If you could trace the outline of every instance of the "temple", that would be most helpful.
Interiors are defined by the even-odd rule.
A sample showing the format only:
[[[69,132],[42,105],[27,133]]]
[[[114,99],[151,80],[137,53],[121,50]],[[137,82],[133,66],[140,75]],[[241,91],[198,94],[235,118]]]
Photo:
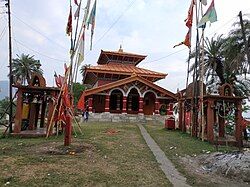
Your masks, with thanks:
[[[147,57],[145,55],[133,54],[124,52],[120,45],[119,51],[103,51],[102,49],[96,66],[86,66],[83,75],[83,84],[90,88],[83,92],[82,96],[78,104],[82,103],[82,109],[87,107],[90,113],[104,113],[133,114],[156,115],[167,115],[167,108],[172,108],[173,103],[176,102],[176,95],[173,93],[155,84],[156,81],[163,79],[168,75],[166,74],[157,72],[146,69],[140,68],[137,65]]]

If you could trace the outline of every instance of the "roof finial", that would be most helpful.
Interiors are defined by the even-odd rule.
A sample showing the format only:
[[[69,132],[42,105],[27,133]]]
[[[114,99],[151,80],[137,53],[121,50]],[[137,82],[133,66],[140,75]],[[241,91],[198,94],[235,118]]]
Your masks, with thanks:
[[[120,47],[118,51],[119,52],[123,52],[122,45],[120,43]]]

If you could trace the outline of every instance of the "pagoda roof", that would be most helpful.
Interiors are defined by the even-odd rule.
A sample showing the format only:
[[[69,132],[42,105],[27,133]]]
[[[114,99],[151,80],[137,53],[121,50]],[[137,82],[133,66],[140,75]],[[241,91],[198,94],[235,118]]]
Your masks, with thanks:
[[[161,87],[146,79],[138,75],[132,75],[132,76],[110,83],[94,88],[89,89],[84,91],[83,94],[86,98],[86,96],[96,94],[102,92],[106,90],[110,90],[111,89],[122,85],[127,84],[131,82],[138,81],[158,91],[164,95],[166,96],[164,97],[170,97],[174,99],[177,99],[176,95],[173,93]]]
[[[138,64],[147,57],[146,55],[142,55],[131,53],[123,52],[123,49],[122,51],[121,47],[119,51],[105,51],[101,50],[101,53],[97,62],[97,64],[110,64],[108,63],[113,62],[123,64],[131,64],[135,66]]]
[[[154,71],[142,68],[137,67],[130,65],[131,66],[125,65],[117,65],[111,64],[113,65],[103,65],[91,66],[86,68],[87,71],[92,72],[102,73],[104,72],[112,74],[116,73],[119,74],[130,75],[134,73],[142,76],[145,75],[149,76],[153,76],[161,78],[164,78],[168,75],[164,73],[161,73]]]
[[[153,80],[153,82],[158,80],[163,79],[167,76],[167,74],[149,70],[147,69],[141,68],[131,65],[126,65],[120,64],[122,65],[116,64],[107,64],[103,65],[91,66],[85,68],[84,77],[83,82],[85,82],[89,79],[93,79],[92,74],[102,74],[119,75],[132,76],[130,75],[136,74],[141,76],[147,79],[149,78],[149,79]]]

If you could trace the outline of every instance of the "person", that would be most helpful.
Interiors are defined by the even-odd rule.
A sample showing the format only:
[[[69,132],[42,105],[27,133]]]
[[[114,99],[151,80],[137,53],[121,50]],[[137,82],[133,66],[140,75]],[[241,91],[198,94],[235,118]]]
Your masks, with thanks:
[[[87,106],[84,113],[84,121],[87,122],[88,122],[89,113],[88,108]]]

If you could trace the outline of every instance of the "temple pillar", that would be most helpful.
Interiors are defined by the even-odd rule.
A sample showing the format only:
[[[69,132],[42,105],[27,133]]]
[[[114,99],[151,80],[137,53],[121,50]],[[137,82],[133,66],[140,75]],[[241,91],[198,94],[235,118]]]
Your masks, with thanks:
[[[183,108],[183,103],[182,105],[183,102],[179,100],[178,103],[178,119],[179,117],[178,122],[178,127],[182,132],[183,130],[183,125],[184,125],[182,120],[183,112],[184,111]]]
[[[128,98],[128,111],[131,112],[132,108],[132,97],[130,95]]]
[[[127,111],[127,107],[126,109],[127,103],[127,97],[125,96],[123,96],[123,104],[122,113],[125,113],[126,115]]]
[[[208,100],[207,113],[207,140],[211,143],[215,142],[214,141],[214,123],[215,125],[214,117],[215,119],[214,112],[214,101]]]
[[[139,97],[139,114],[143,114],[143,97]]]
[[[31,130],[37,129],[36,128],[37,119],[36,118],[38,117],[37,112],[37,108],[38,106],[36,102],[32,102],[31,104],[30,102],[30,111],[29,120],[29,124],[28,129]]]
[[[41,115],[40,124],[40,128],[43,128],[44,126],[45,115],[47,102],[46,103],[46,99],[44,99],[42,103]]]
[[[237,101],[239,102],[236,102],[235,120],[236,124],[235,131],[235,136],[237,143],[238,146],[241,147],[243,146],[242,133],[243,132],[242,125],[242,108],[241,101]]]
[[[156,98],[155,105],[155,114],[158,115],[159,115],[159,99]]]
[[[93,111],[93,99],[94,98],[90,97],[88,99],[88,109],[90,113]]]
[[[110,107],[109,109],[110,101],[110,96],[108,95],[106,95],[105,100],[105,112],[110,112]]]
[[[23,99],[23,91],[22,93],[21,89],[19,89],[17,95],[17,101],[16,112],[14,121],[15,123],[14,129],[14,133],[20,133],[21,129],[22,119],[22,115]]]
[[[219,117],[219,137],[225,137],[225,119],[221,117]]]
[[[117,94],[117,102],[116,109],[117,111],[121,110],[120,101],[121,103],[121,95],[119,94]]]

